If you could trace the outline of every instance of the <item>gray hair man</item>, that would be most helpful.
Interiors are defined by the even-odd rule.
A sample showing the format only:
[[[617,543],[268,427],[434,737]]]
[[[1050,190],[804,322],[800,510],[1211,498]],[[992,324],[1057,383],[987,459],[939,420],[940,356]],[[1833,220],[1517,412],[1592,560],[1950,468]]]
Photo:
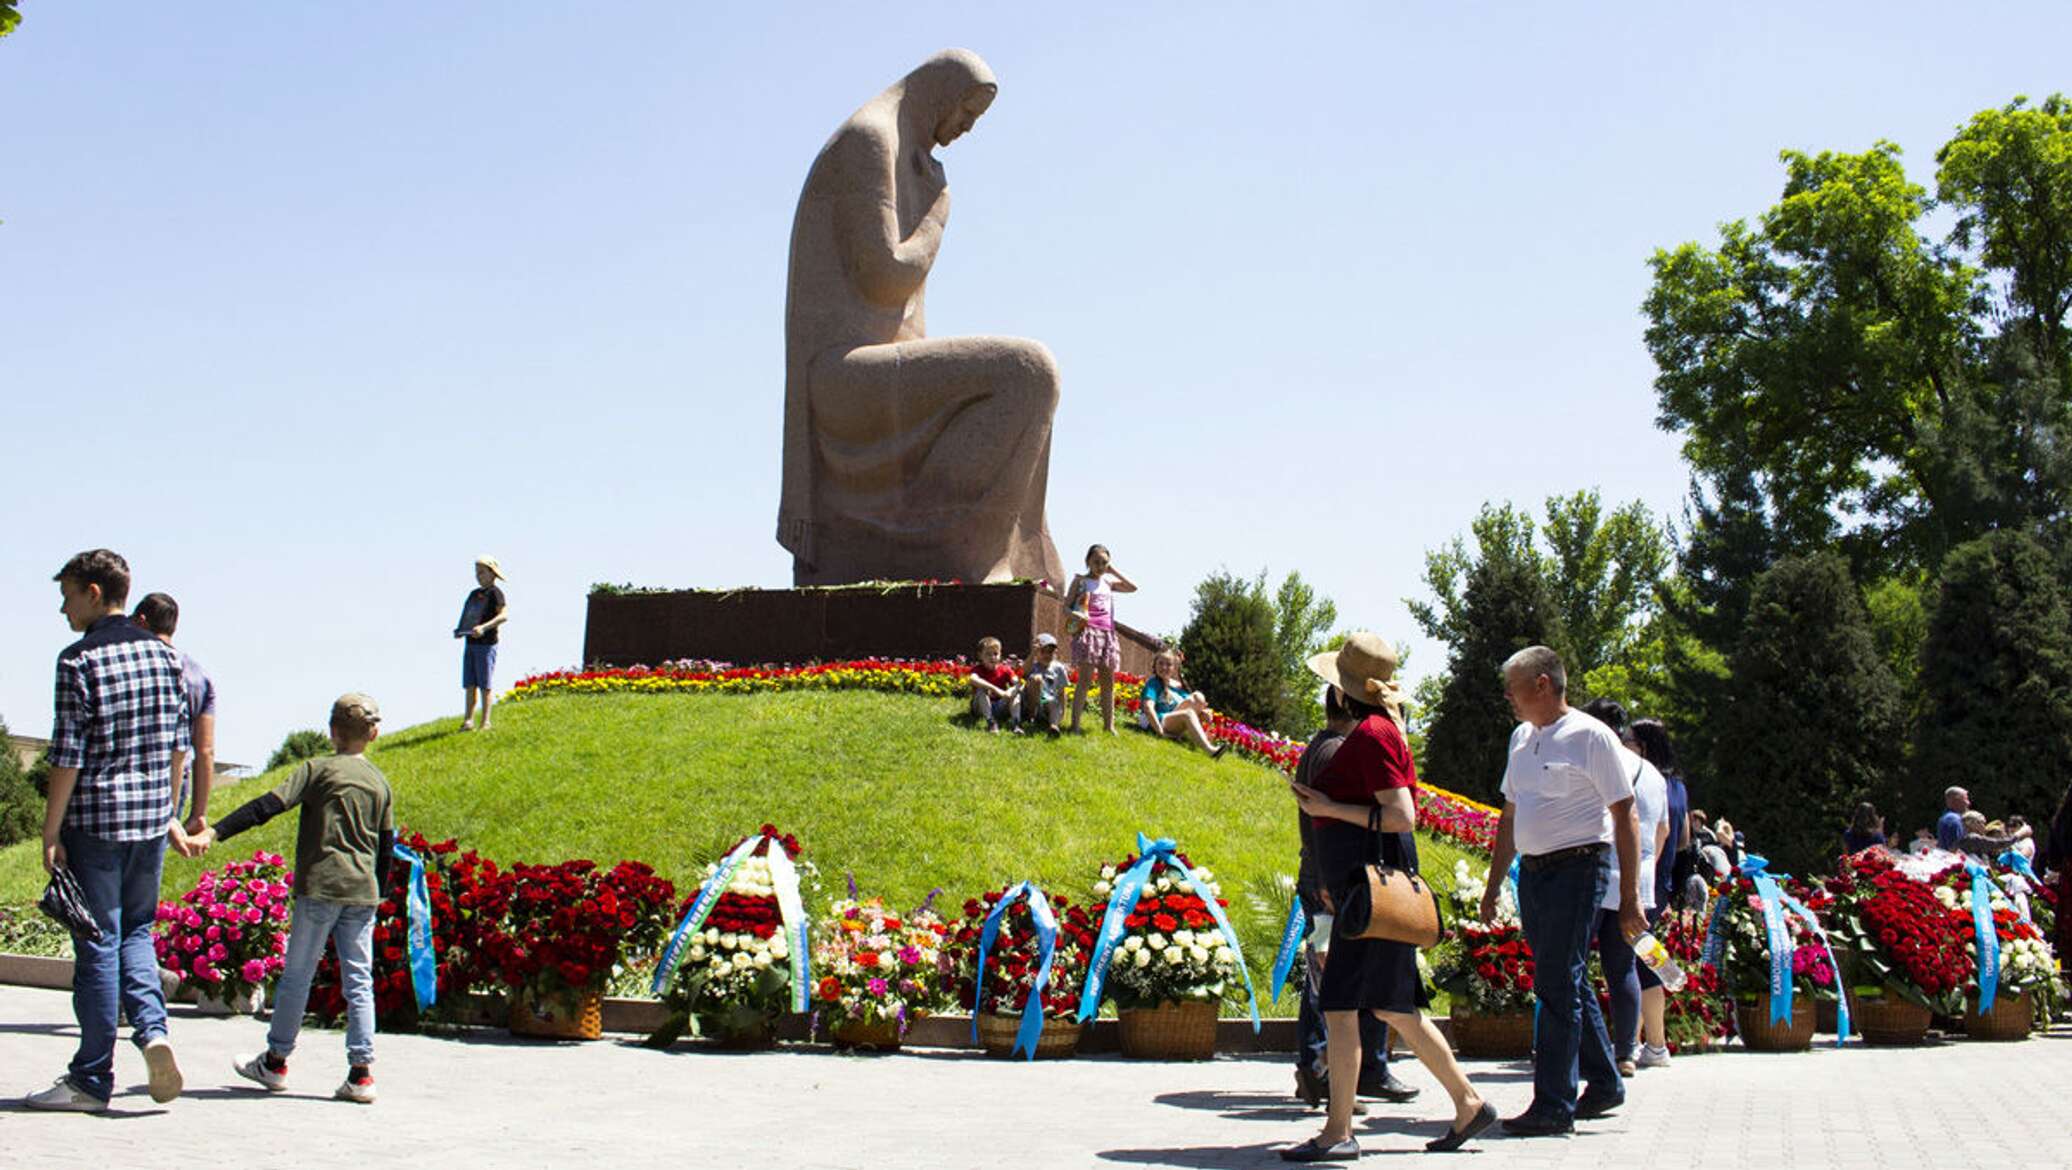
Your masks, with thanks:
[[[1646,928],[1639,892],[1639,839],[1632,778],[1623,766],[1618,737],[1603,723],[1567,706],[1565,670],[1556,651],[1537,645],[1515,653],[1503,666],[1504,691],[1520,722],[1511,735],[1502,791],[1504,802],[1481,912],[1485,921],[1494,921],[1498,893],[1515,854],[1519,862],[1518,897],[1522,927],[1533,953],[1540,1010],[1534,1061],[1534,1099],[1525,1112],[1504,1122],[1507,1131],[1524,1136],[1568,1133],[1576,1120],[1603,1116],[1623,1103],[1625,1093],[1601,1010],[1587,976],[1586,960],[1597,909],[1607,899],[1614,850],[1617,857],[1619,927],[1630,940]],[[1578,1099],[1579,1076],[1587,1088]]]

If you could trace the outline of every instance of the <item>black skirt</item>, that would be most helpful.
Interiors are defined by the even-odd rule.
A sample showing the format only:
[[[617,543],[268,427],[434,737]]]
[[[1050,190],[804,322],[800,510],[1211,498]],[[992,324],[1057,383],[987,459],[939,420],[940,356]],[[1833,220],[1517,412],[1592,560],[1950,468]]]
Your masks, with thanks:
[[[1318,997],[1320,1011],[1376,1010],[1407,1013],[1429,1005],[1431,999],[1417,968],[1416,947],[1407,943],[1345,937],[1336,918]],[[1335,821],[1316,828],[1319,872],[1336,905],[1344,904],[1344,892],[1364,879],[1365,866],[1376,856],[1376,835],[1350,823]],[[1408,833],[1380,833],[1378,844],[1381,862],[1416,874],[1418,862],[1414,835]]]

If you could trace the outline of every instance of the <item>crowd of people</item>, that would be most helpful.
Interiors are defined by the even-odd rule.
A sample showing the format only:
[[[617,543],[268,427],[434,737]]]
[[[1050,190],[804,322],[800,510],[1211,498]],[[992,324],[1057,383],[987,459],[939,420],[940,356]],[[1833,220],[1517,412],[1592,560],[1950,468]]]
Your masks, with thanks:
[[[347,1073],[333,1096],[361,1104],[373,1102],[373,931],[376,909],[385,897],[395,834],[393,798],[386,779],[364,754],[379,734],[380,708],[370,696],[350,692],[334,702],[328,722],[333,754],[301,762],[278,786],[213,823],[208,814],[214,780],[216,685],[194,657],[173,646],[180,613],[176,600],[161,591],[147,594],[127,613],[132,572],[120,554],[98,548],[72,556],[56,575],[64,618],[80,638],[58,655],[42,856],[63,904],[76,915],[73,1005],[81,1040],[63,1076],[22,1100],[29,1109],[75,1112],[104,1111],[112,1094],[119,1021],[126,1017],[147,1071],[148,1093],[161,1104],[178,1096],[185,1082],[167,1032],[167,1013],[153,938],[165,852],[170,847],[189,857],[291,809],[300,809],[294,864],[295,907],[264,1049],[235,1061],[233,1072],[272,1093],[283,1090],[312,981],[327,944],[336,949],[346,1010]],[[483,555],[454,636],[463,640],[464,730],[489,728],[497,634],[509,615],[496,558]]]

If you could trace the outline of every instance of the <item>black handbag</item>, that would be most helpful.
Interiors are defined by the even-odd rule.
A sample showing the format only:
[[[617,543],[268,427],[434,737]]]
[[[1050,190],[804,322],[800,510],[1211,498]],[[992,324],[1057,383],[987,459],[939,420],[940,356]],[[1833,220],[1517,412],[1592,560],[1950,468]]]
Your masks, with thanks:
[[[38,904],[40,910],[66,929],[77,939],[91,943],[101,942],[104,934],[88,904],[82,888],[68,866],[61,866],[52,873]]]

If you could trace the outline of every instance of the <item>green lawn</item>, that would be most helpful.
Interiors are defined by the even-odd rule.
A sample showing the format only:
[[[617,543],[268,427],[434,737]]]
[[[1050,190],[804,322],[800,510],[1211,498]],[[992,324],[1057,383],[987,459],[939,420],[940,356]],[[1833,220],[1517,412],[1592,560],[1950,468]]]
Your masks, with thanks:
[[[395,785],[399,820],[435,839],[451,836],[497,860],[642,859],[686,887],[718,851],[766,820],[798,835],[822,876],[822,899],[839,893],[850,871],[862,889],[908,906],[939,885],[948,904],[1026,877],[1083,900],[1100,863],[1134,851],[1134,832],[1170,836],[1221,880],[1256,973],[1268,967],[1287,902],[1278,880],[1294,871],[1297,845],[1292,803],[1278,774],[1233,756],[1216,763],[1185,747],[1132,732],[1064,738],[988,736],[955,720],[960,703],[857,691],[752,695],[568,695],[499,705],[493,732],[461,735],[452,719],[394,732],[370,753]],[[0,904],[34,901],[43,880],[32,842],[0,851]],[[261,848],[291,852],[292,814],[217,849],[209,865]],[[1421,840],[1423,869],[1444,888],[1459,850],[1427,837]],[[272,775],[226,788],[212,809],[218,816],[269,789]],[[203,863],[168,856],[165,885],[168,897],[190,886]]]

